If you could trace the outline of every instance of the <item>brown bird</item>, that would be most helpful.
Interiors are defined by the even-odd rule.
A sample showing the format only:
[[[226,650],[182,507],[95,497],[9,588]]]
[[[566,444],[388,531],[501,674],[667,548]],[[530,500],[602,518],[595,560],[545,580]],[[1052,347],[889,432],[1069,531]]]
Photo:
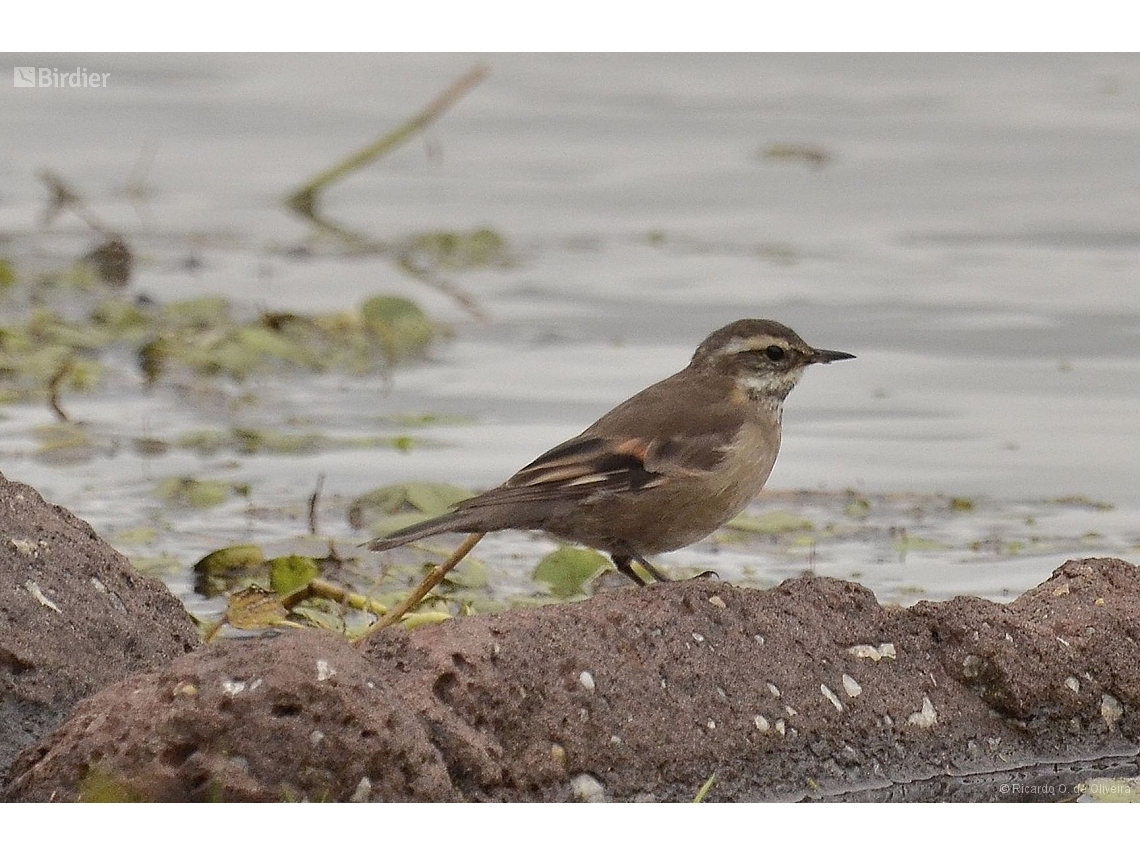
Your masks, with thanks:
[[[641,585],[646,584],[631,566],[635,561],[660,582],[667,579],[644,556],[671,551],[698,541],[740,512],[760,491],[772,470],[780,446],[782,404],[808,365],[853,358],[850,353],[812,348],[788,327],[771,320],[744,319],[717,330],[701,343],[687,367],[618,405],[577,436],[546,452],[499,486],[456,505],[452,511],[368,542],[367,547],[381,551],[444,532],[462,532],[470,535],[450,558],[434,570],[402,604],[369,628],[368,633],[392,624],[417,604],[468,553],[485,533],[505,529],[539,530],[610,553],[615,567]]]

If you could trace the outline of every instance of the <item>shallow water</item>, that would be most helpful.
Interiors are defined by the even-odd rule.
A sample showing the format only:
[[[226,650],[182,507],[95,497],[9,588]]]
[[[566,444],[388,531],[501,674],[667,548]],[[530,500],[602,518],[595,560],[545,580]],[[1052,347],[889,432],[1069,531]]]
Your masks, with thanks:
[[[34,429],[54,421],[44,405],[0,405],[0,469],[85,518],[133,558],[167,557],[166,582],[201,613],[217,608],[192,596],[187,568],[207,550],[248,539],[276,552],[305,530],[308,495],[324,473],[321,532],[349,545],[363,538],[344,520],[347,501],[374,487],[401,480],[443,480],[477,489],[493,485],[633,392],[681,367],[707,332],[738,317],[775,317],[818,346],[854,352],[858,360],[812,369],[787,402],[783,452],[755,514],[783,508],[813,521],[810,536],[704,543],[660,559],[663,568],[714,568],[726,579],[766,585],[805,570],[858,580],[893,602],[966,593],[1006,599],[1044,579],[1061,560],[1091,553],[1140,558],[1140,195],[1140,58],[1133,56],[243,56],[22,56],[9,63],[111,72],[106,90],[0,89],[0,252],[24,272],[64,265],[94,244],[90,231],[70,214],[41,229],[46,193],[35,172],[47,166],[83,190],[91,208],[130,239],[139,257],[131,289],[160,301],[222,293],[249,311],[337,311],[379,291],[408,295],[455,330],[425,361],[384,376],[260,376],[246,384],[170,385],[145,393],[134,361],[124,353],[96,393],[68,396],[68,411],[109,441],[106,452],[66,467],[37,457]],[[414,114],[477,60],[489,63],[491,75],[418,138],[340,184],[323,201],[326,214],[378,240],[397,241],[421,231],[491,228],[507,240],[511,264],[446,274],[486,312],[483,323],[379,254],[349,254],[285,211],[280,199],[306,178]],[[384,418],[413,412],[457,418],[407,431],[421,441],[409,454],[390,448],[343,448],[308,454],[140,454],[128,440],[233,425],[314,430],[346,439],[396,433]],[[530,570],[551,543],[526,534],[489,536],[478,549],[500,594],[526,592]],[[169,510],[155,496],[155,482],[173,474],[249,483],[250,493],[207,511]],[[149,191],[140,203],[122,192],[138,169]],[[849,490],[869,500],[869,515],[851,518]],[[157,531],[144,545],[121,537],[147,525]],[[969,498],[973,510],[950,511],[950,497]]]

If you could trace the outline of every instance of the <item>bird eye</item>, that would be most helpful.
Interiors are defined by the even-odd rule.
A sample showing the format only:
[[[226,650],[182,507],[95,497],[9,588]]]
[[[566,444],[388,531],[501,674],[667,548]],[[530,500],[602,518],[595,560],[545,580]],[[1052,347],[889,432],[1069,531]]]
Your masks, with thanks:
[[[772,362],[782,362],[785,358],[786,354],[784,349],[776,345],[769,345],[764,351],[765,356]]]

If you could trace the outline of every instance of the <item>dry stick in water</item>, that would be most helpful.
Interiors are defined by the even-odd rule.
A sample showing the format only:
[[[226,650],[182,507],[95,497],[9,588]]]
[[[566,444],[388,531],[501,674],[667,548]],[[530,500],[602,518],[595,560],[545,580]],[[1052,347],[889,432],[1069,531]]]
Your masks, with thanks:
[[[68,355],[61,363],[48,382],[47,388],[48,394],[48,402],[50,407],[60,421],[71,422],[69,417],[60,404],[60,395],[61,387],[64,381],[74,368],[74,356]]]
[[[42,219],[42,226],[48,226],[62,210],[70,209],[86,223],[90,228],[106,238],[110,238],[114,236],[110,229],[105,226],[87,206],[82,197],[59,175],[49,170],[42,169],[36,175],[51,191],[52,197]]]
[[[308,512],[309,534],[315,537],[318,535],[318,509],[319,501],[325,478],[323,473],[318,476],[315,488],[310,497]]]
[[[328,186],[393,149],[426,127],[487,75],[489,69],[483,65],[478,65],[457,81],[431,103],[419,114],[373,143],[358,151],[311,179],[288,197],[286,201],[290,208],[311,219],[319,221],[316,211],[318,197]]]
[[[396,622],[419,603],[474,547],[483,537],[485,533],[474,533],[469,535],[448,559],[429,572],[417,588],[398,606],[368,628],[358,639],[358,644],[372,634]]]
[[[477,65],[440,95],[420,113],[376,141],[315,176],[286,198],[287,206],[307,219],[316,227],[336,236],[341,241],[358,251],[388,252],[391,248],[340,225],[321,215],[318,211],[319,195],[332,184],[397,147],[425,128],[489,73],[488,66]],[[408,270],[421,281],[456,301],[477,320],[483,321],[487,318],[475,299],[457,286],[437,276],[413,268]]]

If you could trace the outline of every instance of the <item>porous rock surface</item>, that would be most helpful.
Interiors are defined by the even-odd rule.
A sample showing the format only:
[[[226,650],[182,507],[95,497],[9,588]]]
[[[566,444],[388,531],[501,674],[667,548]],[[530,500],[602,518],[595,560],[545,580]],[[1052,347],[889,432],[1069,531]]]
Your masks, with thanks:
[[[136,575],[125,558],[100,539],[87,524],[62,508],[48,503],[31,487],[0,476],[0,781],[19,751],[41,738],[68,715],[77,701],[135,672],[168,663],[198,646],[198,632],[179,601],[160,583]]]
[[[691,800],[711,777],[708,800],[956,797],[945,781],[984,776],[1025,764],[1116,757],[1130,769],[1140,743],[1140,570],[1122,560],[1092,559],[1066,562],[1044,583],[1006,605],[968,597],[887,609],[857,583],[802,577],[761,592],[703,580],[602,593],[585,602],[458,619],[414,631],[387,629],[359,647],[315,629],[255,640],[218,642],[152,673],[136,675],[82,702],[69,722],[17,760],[5,797],[14,800],[73,800],[111,789],[116,797],[173,800]],[[958,797],[1003,799],[996,787]]]

